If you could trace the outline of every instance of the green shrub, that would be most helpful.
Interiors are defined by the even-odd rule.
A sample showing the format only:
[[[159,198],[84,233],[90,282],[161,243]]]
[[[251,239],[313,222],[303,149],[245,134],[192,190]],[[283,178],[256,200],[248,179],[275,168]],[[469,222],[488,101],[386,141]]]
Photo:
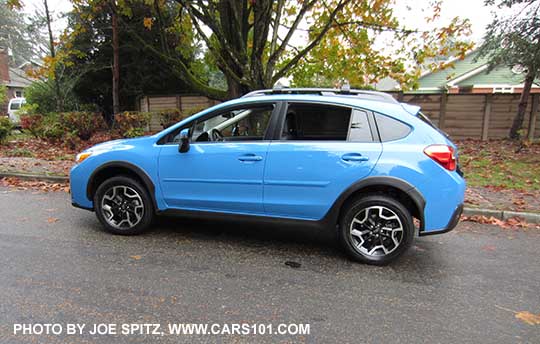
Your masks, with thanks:
[[[59,120],[60,116],[55,113],[50,113],[43,118],[39,132],[40,137],[49,141],[56,142],[62,141],[63,137],[65,133],[65,129],[62,125]]]
[[[4,143],[13,128],[13,126],[11,122],[8,117],[0,117],[0,144]]]
[[[57,100],[57,95],[55,91],[55,83],[53,79],[48,79],[46,80],[40,80],[34,82],[25,89],[25,97],[27,103],[37,106],[37,110],[42,113],[47,113],[57,111],[57,102],[60,103],[64,111],[69,111],[78,109],[78,102],[72,91],[62,92],[61,99]],[[61,89],[65,86],[61,85]]]
[[[184,115],[177,109],[166,109],[168,110],[163,110],[155,113],[159,118],[160,120],[160,124],[164,127],[162,128],[167,128],[173,125],[178,122],[184,118]]]
[[[156,112],[154,113],[160,118],[160,124],[164,127],[162,128],[167,128],[190,116],[199,112],[205,109],[204,107],[196,107],[188,109],[182,111],[175,109],[169,109]]]
[[[121,136],[125,137],[129,137],[142,136],[148,128],[151,119],[152,113],[146,112],[126,111],[115,115],[115,121],[114,128]]]
[[[105,127],[105,121],[100,113],[90,112],[66,112],[60,114],[59,121],[65,131],[74,135],[75,135],[82,140],[85,141],[89,140],[96,131]]]

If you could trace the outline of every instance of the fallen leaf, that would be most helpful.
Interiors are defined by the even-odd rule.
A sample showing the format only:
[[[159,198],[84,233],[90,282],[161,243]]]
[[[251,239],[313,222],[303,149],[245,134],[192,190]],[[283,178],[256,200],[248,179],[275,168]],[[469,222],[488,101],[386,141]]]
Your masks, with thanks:
[[[515,313],[515,317],[530,325],[540,325],[540,314],[534,314],[527,311],[523,311]]]
[[[59,221],[59,220],[58,218],[50,217],[47,219],[48,224],[49,223],[54,223]]]
[[[493,245],[485,245],[484,247],[483,245],[481,249],[485,251],[495,251],[496,249],[497,248]]]
[[[129,257],[135,260],[140,260],[142,257],[139,255],[133,255]]]

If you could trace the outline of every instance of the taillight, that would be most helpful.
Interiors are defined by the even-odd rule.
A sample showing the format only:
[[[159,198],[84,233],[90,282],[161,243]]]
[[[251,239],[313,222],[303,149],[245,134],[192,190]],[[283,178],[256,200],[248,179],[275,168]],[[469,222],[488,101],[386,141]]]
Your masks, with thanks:
[[[451,146],[443,145],[435,144],[437,145],[430,145],[424,149],[424,153],[432,159],[448,170],[453,171],[456,169],[456,158],[454,154],[454,150]]]

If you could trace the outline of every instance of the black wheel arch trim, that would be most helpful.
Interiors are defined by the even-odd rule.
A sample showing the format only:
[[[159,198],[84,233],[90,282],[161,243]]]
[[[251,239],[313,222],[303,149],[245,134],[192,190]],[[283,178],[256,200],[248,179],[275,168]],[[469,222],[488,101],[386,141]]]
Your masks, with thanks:
[[[97,167],[92,173],[88,181],[87,186],[86,194],[88,199],[92,201],[93,199],[93,192],[97,191],[97,186],[93,191],[92,187],[94,183],[94,180],[99,173],[106,169],[111,168],[121,168],[129,170],[138,176],[143,183],[143,186],[147,188],[150,197],[155,210],[158,210],[157,205],[155,197],[155,186],[148,174],[141,168],[131,163],[123,161],[111,161]],[[112,174],[110,177],[114,177]]]
[[[398,178],[389,176],[374,176],[362,179],[353,184],[343,192],[339,196],[325,216],[322,221],[328,224],[337,224],[339,219],[340,212],[345,202],[351,195],[368,187],[379,186],[387,186],[395,188],[407,194],[412,199],[419,211],[420,229],[421,233],[424,229],[424,210],[426,202],[424,198],[416,188],[408,182]]]

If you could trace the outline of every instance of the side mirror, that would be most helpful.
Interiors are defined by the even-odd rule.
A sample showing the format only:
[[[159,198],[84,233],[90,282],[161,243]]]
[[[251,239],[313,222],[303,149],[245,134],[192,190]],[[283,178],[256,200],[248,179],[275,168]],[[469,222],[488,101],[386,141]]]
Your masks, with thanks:
[[[188,152],[190,148],[189,135],[189,129],[187,128],[182,130],[181,129],[180,136],[181,142],[178,149],[179,152],[182,153]]]

